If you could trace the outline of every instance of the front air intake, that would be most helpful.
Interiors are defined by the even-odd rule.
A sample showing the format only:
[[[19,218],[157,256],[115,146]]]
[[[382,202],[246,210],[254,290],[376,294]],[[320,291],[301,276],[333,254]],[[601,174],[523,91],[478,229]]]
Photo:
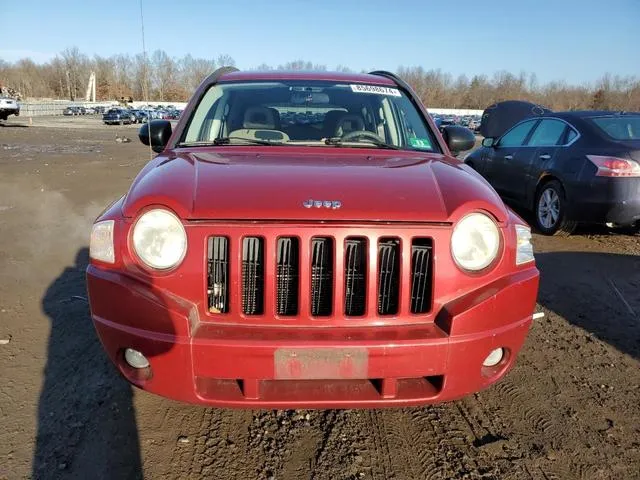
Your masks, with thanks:
[[[295,316],[298,312],[299,267],[299,242],[297,238],[291,237],[278,238],[277,245],[276,298],[277,304],[277,314],[283,316]]]
[[[311,266],[311,314],[314,316],[329,316],[332,312],[333,288],[333,241],[329,238],[316,237],[312,239]]]
[[[392,238],[383,238],[379,240],[378,249],[378,314],[383,315],[393,315],[398,313],[399,301],[400,259],[400,240]]]
[[[432,243],[431,239],[423,238],[418,238],[413,240],[412,246],[411,263],[411,299],[410,312],[417,314],[429,312],[431,308],[432,292],[432,276],[431,259]]]
[[[345,306],[344,304],[345,315],[354,316],[361,316],[365,314],[366,298],[367,246],[367,240],[364,238],[350,238],[346,240],[345,263]]]
[[[207,284],[208,302],[209,311],[212,313],[228,313],[229,271],[229,243],[227,237],[210,237],[208,240],[208,246],[207,250],[208,256],[207,268],[208,276]]]
[[[242,260],[242,310],[244,314],[251,315],[259,315],[263,313],[264,295],[264,243],[262,238],[256,237],[246,237],[243,239]]]

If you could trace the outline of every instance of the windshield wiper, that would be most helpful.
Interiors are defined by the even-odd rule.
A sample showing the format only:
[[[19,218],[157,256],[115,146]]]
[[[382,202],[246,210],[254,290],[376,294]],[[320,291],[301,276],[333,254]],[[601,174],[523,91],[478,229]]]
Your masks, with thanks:
[[[245,142],[249,144],[262,145],[283,145],[285,142],[249,138],[233,136],[229,137],[223,137],[217,138],[211,141],[207,140],[208,141],[183,142],[178,144],[177,147],[189,147],[210,146],[229,145],[236,141],[240,141]]]
[[[363,141],[350,140],[344,143],[341,137],[333,137],[325,139],[325,145],[340,146],[352,147],[359,148],[354,145],[350,145],[351,143],[358,144],[363,144],[364,147],[367,144],[373,145],[379,148],[396,150],[400,150],[401,148],[397,146],[393,145],[370,138]]]

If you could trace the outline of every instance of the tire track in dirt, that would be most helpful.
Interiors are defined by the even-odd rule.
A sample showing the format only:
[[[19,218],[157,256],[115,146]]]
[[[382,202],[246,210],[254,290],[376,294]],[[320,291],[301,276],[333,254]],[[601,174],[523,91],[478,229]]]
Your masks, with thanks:
[[[249,458],[253,460],[255,468],[255,476],[250,478],[266,479],[309,478],[314,458],[322,439],[321,425],[322,421],[322,412],[313,412],[301,410],[282,410],[278,411],[255,411],[249,427]]]
[[[369,467],[372,479],[440,479],[444,478],[453,479],[494,478],[490,476],[491,467],[479,465],[473,442],[474,434],[456,407],[449,405],[427,407],[368,411],[364,417],[366,421],[362,428],[371,434],[368,440]],[[477,472],[482,472],[481,476],[473,475]]]
[[[412,410],[410,424],[411,428],[412,446],[422,445],[422,449],[418,451],[418,457],[423,471],[429,475],[423,478],[433,479],[444,478],[456,479],[492,478],[483,472],[483,477],[477,476],[479,469],[476,450],[473,445],[475,435],[469,424],[454,404],[445,404]],[[435,448],[428,444],[429,440],[435,444]]]
[[[364,427],[362,420],[363,412],[351,410],[334,410],[333,413],[327,413],[323,431],[324,435],[315,456],[312,475],[309,477],[313,480],[356,480],[371,476],[366,473],[370,471],[362,454],[367,451],[367,440],[370,434]]]
[[[247,450],[247,441],[246,428],[248,412],[187,406],[168,406],[164,402],[159,406],[166,408],[153,417],[153,430],[162,432],[167,441],[148,459],[148,463],[153,463],[154,477],[160,474],[162,478],[173,479],[226,479],[247,478],[247,464],[242,460]],[[156,470],[158,464],[165,467],[161,473]]]

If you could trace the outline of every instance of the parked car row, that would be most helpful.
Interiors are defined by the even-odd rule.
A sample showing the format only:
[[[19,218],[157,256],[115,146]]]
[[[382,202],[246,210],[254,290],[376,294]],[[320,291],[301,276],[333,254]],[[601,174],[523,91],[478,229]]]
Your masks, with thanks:
[[[105,124],[117,124],[122,125],[126,124],[143,123],[146,121],[146,117],[139,112],[132,110],[121,108],[111,108],[105,113],[103,115],[102,119]]]
[[[606,224],[610,227],[625,227],[637,231],[640,227],[640,112],[584,111],[555,112],[527,102],[508,101],[495,104],[484,111],[480,132],[484,137],[481,147],[473,151],[465,157],[465,162],[483,176],[504,199],[533,212],[536,226],[541,233],[551,235],[561,234],[568,235],[581,223]]]
[[[480,125],[481,121],[481,117],[477,115],[458,116],[454,115],[435,115],[431,115],[438,128],[448,125],[459,125],[468,128],[476,133],[479,132]]]
[[[160,119],[171,120],[180,118],[181,111],[172,105],[165,106],[167,107],[161,106],[152,107],[150,106],[143,106],[139,107],[139,110],[143,111],[149,115],[151,119]]]
[[[109,109],[103,116],[103,122],[106,124],[125,124],[146,123],[150,118],[151,120],[158,119],[171,120],[179,118],[181,112],[177,110],[165,110],[140,108],[136,109],[127,109],[118,107]]]
[[[91,115],[98,114],[102,114],[106,112],[110,107],[100,106],[91,106],[89,107],[74,105],[66,107],[63,111],[63,115],[68,116]]]
[[[164,107],[156,107],[144,106],[139,108],[111,107],[100,106],[90,107],[75,105],[70,105],[63,110],[63,115],[68,116],[75,116],[99,114],[103,115],[103,120],[105,124],[111,124],[115,123],[128,124],[143,123],[150,119],[164,119],[169,120],[178,119],[181,113],[178,109],[171,105]]]

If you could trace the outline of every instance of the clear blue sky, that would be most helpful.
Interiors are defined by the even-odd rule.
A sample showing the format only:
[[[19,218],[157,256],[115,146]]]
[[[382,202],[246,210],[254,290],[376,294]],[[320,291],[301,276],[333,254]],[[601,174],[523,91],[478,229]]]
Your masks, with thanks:
[[[315,1],[289,0],[143,0],[147,51],[163,49],[171,56],[215,57],[222,52],[231,55],[241,69],[254,67],[264,62],[275,66],[293,60],[302,59],[333,68],[340,63],[356,70],[375,68],[395,70],[400,65],[439,69],[457,75],[491,74],[498,70],[535,72],[541,82],[564,79],[571,83],[592,82],[604,73],[640,76],[640,0],[319,0]],[[45,61],[68,46],[78,46],[84,54],[108,56],[118,53],[136,54],[142,50],[139,0],[66,0],[58,1],[0,0],[3,20],[3,31],[0,38],[0,58],[11,62],[28,55],[38,62]]]

